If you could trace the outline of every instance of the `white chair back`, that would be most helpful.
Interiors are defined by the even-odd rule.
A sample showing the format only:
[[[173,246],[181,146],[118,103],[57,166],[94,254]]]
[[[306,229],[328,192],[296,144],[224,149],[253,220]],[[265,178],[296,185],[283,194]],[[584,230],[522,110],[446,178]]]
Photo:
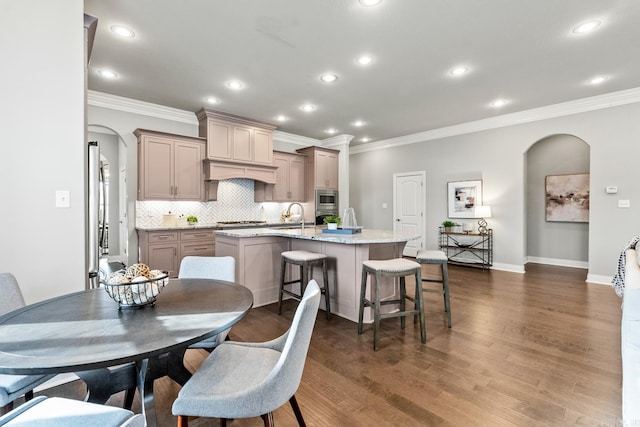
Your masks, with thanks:
[[[25,306],[25,302],[22,294],[16,279],[11,273],[0,273],[0,291],[2,295],[0,299],[0,315],[2,315]]]
[[[187,256],[182,259],[179,270],[178,278],[190,278],[213,279],[235,282],[235,260],[232,256],[213,257]]]

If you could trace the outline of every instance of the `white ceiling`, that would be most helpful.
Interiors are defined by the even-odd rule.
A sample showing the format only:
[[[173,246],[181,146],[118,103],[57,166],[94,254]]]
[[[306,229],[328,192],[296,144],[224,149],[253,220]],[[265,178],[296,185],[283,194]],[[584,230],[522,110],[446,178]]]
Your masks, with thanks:
[[[85,12],[99,19],[89,72],[89,89],[194,112],[203,106],[276,124],[281,131],[319,139],[331,137],[324,131],[332,126],[341,134],[355,135],[352,146],[365,137],[376,141],[640,86],[640,0],[385,0],[378,7],[364,8],[355,0],[85,0]],[[595,32],[579,36],[571,33],[573,27],[595,17],[603,22]],[[113,24],[125,24],[137,34],[133,39],[120,39],[109,30]],[[369,53],[376,59],[368,68],[357,65],[354,58],[363,53]],[[447,74],[452,67],[464,64],[471,70],[464,77],[454,78]],[[223,84],[234,77],[247,85],[242,91],[232,91]],[[101,67],[117,71],[119,78],[109,81],[96,74]],[[340,76],[334,84],[322,83],[318,77],[328,71]],[[602,85],[587,85],[588,79],[602,74],[609,77]],[[317,110],[309,114],[298,109],[305,101],[317,105]],[[499,97],[510,102],[499,110],[488,106]],[[205,104],[204,97],[213,95],[222,101],[214,106]],[[282,113],[290,118],[286,123],[276,123],[275,116]],[[358,129],[351,124],[358,118],[366,123]]]

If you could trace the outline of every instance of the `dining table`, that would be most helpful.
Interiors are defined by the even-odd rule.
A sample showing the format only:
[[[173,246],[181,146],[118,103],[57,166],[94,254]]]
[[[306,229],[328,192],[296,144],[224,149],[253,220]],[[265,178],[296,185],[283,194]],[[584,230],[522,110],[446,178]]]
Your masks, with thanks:
[[[192,374],[183,363],[185,351],[192,344],[213,336],[228,329],[243,318],[253,306],[253,295],[249,289],[236,283],[209,279],[171,279],[152,304],[140,307],[121,307],[101,287],[64,295],[25,306],[0,317],[0,373],[26,375],[74,372],[87,383],[88,401],[103,403],[116,391],[137,389],[141,400],[141,409],[149,426],[157,426],[153,395],[153,381],[166,375],[183,386]]]

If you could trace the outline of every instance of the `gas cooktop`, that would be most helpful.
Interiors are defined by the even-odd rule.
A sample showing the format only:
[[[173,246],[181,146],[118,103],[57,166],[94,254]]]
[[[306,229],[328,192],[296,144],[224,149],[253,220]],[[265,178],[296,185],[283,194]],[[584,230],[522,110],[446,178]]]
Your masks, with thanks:
[[[265,225],[267,221],[218,221],[217,224],[223,226],[244,225]]]

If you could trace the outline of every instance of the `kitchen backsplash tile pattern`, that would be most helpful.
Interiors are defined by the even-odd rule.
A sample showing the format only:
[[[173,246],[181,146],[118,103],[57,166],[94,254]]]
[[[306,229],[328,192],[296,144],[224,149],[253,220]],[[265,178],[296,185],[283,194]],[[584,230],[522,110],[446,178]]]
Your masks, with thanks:
[[[213,202],[165,201],[136,201],[136,227],[161,227],[163,214],[171,213],[180,216],[197,215],[200,224],[211,224],[221,221],[263,220],[271,223],[279,222],[282,211],[289,205],[285,203],[255,203],[254,198],[254,181],[247,179],[229,179],[231,180],[220,181],[218,187],[218,200]]]

